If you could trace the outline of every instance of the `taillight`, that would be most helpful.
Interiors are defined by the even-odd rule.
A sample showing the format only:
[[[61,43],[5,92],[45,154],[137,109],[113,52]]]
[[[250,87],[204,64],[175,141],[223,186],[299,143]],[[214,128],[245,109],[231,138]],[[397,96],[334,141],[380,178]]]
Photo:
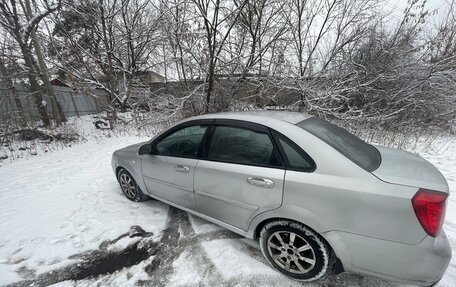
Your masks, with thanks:
[[[412,199],[412,204],[417,217],[424,230],[431,236],[436,237],[441,231],[445,216],[446,210],[446,201],[448,194],[436,191],[424,189],[419,189],[418,191]]]

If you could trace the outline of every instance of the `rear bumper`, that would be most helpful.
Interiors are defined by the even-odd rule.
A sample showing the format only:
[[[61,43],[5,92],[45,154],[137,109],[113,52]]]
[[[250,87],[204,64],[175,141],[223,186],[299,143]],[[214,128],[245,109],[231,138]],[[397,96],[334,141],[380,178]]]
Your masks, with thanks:
[[[428,236],[423,239],[420,243],[415,245],[405,244],[383,240],[347,233],[334,231],[323,234],[325,238],[335,250],[337,256],[341,260],[345,270],[358,273],[374,276],[393,281],[421,286],[429,286],[434,284],[440,280],[444,274],[451,259],[451,249],[450,244],[444,232],[435,238]]]

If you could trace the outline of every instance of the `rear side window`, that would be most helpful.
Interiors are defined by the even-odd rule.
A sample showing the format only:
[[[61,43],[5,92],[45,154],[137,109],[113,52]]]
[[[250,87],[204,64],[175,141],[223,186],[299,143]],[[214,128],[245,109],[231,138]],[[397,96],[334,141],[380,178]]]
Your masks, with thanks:
[[[311,171],[315,170],[315,164],[311,158],[306,154],[298,147],[288,139],[274,132],[274,136],[276,139],[276,141],[279,145],[283,154],[285,155],[285,159],[287,162],[287,167],[295,170],[306,171]]]
[[[298,126],[309,132],[325,142],[332,147],[341,153],[346,157],[367,171],[371,172],[377,169],[381,162],[381,156],[378,150],[373,146],[369,144],[342,128],[320,119],[316,118],[310,118],[295,124]]]
[[[226,126],[217,126],[214,132],[211,142],[208,154],[208,159],[235,163],[256,165],[273,166],[280,166],[279,161],[273,144],[268,134],[242,128]]]
[[[181,157],[195,157],[197,153],[204,135],[208,127],[209,126],[205,126],[198,125],[194,126],[189,126],[178,130],[165,137],[158,142],[155,147],[156,152],[160,155],[174,156]]]

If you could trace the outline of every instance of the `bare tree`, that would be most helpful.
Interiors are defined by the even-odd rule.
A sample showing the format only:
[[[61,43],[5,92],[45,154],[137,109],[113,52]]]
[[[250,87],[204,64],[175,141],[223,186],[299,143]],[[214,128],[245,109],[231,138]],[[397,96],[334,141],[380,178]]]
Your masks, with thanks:
[[[205,82],[206,82],[205,93],[205,105],[204,110],[207,114],[209,110],[216,72],[216,67],[221,53],[227,40],[243,9],[247,2],[247,0],[245,0],[233,7],[227,5],[223,5],[223,1],[219,0],[193,0],[197,8],[198,15],[203,23],[207,48],[206,58],[205,60],[207,67]]]
[[[45,126],[50,126],[50,120],[46,109],[46,105],[43,99],[42,92],[39,84],[37,78],[40,74],[39,69],[36,63],[29,43],[31,34],[37,27],[40,22],[46,17],[61,7],[61,1],[53,2],[49,2],[45,0],[42,3],[43,9],[31,17],[26,17],[27,11],[24,1],[2,0],[0,2],[0,12],[2,17],[0,17],[0,23],[11,35],[17,42],[22,54],[24,60],[31,89],[35,100],[35,104],[37,108],[40,118]]]
[[[55,121],[57,125],[61,125],[62,122],[66,122],[67,120],[59,101],[55,95],[51,85],[48,73],[48,69],[44,58],[41,46],[36,34],[36,29],[33,29],[30,34],[31,42],[33,45],[38,63],[39,73],[40,71],[40,77],[44,84],[46,91],[51,103],[51,110]],[[33,15],[32,7],[29,0],[24,0],[25,12],[26,17],[29,21],[32,19]]]
[[[38,33],[38,40],[47,36],[46,48],[53,53],[44,56],[64,73],[75,88],[86,90],[91,95],[89,87],[104,89],[110,96],[111,107],[135,108],[137,95],[144,94],[149,108],[166,108],[161,100],[173,108],[190,110],[184,113],[189,114],[236,108],[240,105],[272,105],[280,103],[294,109],[303,109],[323,117],[333,117],[349,120],[364,119],[388,122],[401,119],[404,123],[419,116],[427,121],[435,121],[433,114],[453,115],[449,108],[454,100],[449,90],[454,87],[455,48],[454,5],[452,4],[445,19],[435,27],[430,27],[428,20],[432,15],[425,10],[425,0],[410,2],[401,21],[394,23],[385,18],[376,0],[328,0],[324,1],[304,0],[169,0],[80,0],[73,5],[64,5],[53,18],[55,25],[53,33]],[[177,80],[154,92],[142,80],[143,72],[157,69],[164,72],[166,79]],[[47,70],[39,66],[32,61],[35,71]],[[433,88],[439,91],[439,97],[431,97]],[[39,44],[31,52],[39,53]]]
[[[0,82],[1,86],[0,90],[4,93],[0,102],[1,103],[6,105],[10,104],[12,112],[12,118],[21,126],[26,126],[26,114],[23,106],[18,92],[14,84],[13,80],[15,76],[14,65],[16,58],[14,55],[16,48],[14,44],[7,35],[3,35],[3,40],[0,46],[0,76],[1,80]],[[5,111],[9,110],[6,107]],[[12,100],[12,103],[9,101]]]
[[[307,0],[290,0],[284,10],[284,16],[287,20],[290,31],[290,43],[293,48],[292,56],[296,58],[298,65],[298,70],[297,75],[300,77],[311,76],[320,71],[324,71],[331,63],[334,58],[342,52],[345,47],[358,40],[361,36],[365,35],[367,24],[371,21],[375,6],[375,1],[369,0],[356,1],[344,0],[313,1]]]
[[[120,103],[121,101],[119,94],[115,64],[116,60],[115,53],[116,43],[114,34],[115,32],[115,18],[119,12],[118,0],[84,0],[75,5],[64,5],[61,12],[54,19],[54,27],[52,33],[49,33],[48,46],[50,46],[52,51],[52,61],[54,65],[60,69],[68,82],[75,88],[83,91],[90,96],[98,97],[90,91],[89,87],[97,87],[107,92],[110,104],[113,108],[116,102]]]
[[[275,44],[282,39],[283,35],[288,31],[288,27],[283,19],[282,11],[286,1],[264,0],[254,0],[246,3],[240,14],[236,28],[237,32],[244,36],[240,42],[241,44],[237,50],[241,55],[245,54],[246,61],[242,64],[241,77],[242,80],[255,67],[256,74],[263,75],[264,56],[271,51]],[[235,1],[235,5],[239,7],[242,3]],[[245,43],[250,48],[244,47],[244,41]]]
[[[125,105],[131,94],[132,85],[136,82],[141,82],[140,73],[148,71],[152,66],[151,57],[159,45],[165,38],[160,36],[157,32],[159,29],[159,23],[161,16],[157,12],[157,10],[152,1],[146,0],[122,0],[120,7],[119,18],[115,25],[117,33],[117,45],[119,48],[115,51],[120,71],[122,72],[124,81],[124,96],[122,99],[122,107],[125,111]]]
[[[188,0],[170,0],[170,1],[160,1],[160,7],[163,19],[163,24],[162,29],[163,33],[167,38],[165,49],[168,50],[171,58],[170,61],[174,64],[175,76],[173,77],[185,83],[190,79],[201,77],[200,56],[198,58],[198,53],[202,52],[201,41],[201,32],[194,28],[192,20],[196,13],[196,10],[192,2]]]
[[[305,108],[321,115],[356,121],[370,121],[384,126],[390,129],[396,129],[406,125],[410,126],[435,125],[444,128],[450,119],[454,118],[455,110],[448,107],[454,106],[456,100],[453,95],[454,83],[454,64],[449,64],[454,55],[451,49],[442,49],[445,53],[440,55],[437,42],[446,43],[443,39],[437,40],[440,33],[431,33],[430,39],[423,39],[422,32],[430,15],[422,2],[413,2],[406,9],[402,19],[397,25],[392,27],[385,24],[381,18],[371,22],[364,34],[341,51],[341,57],[334,57],[330,65],[323,65],[323,72],[299,82]],[[433,57],[437,54],[441,56],[440,61]],[[435,52],[431,58],[430,50]],[[452,30],[448,26],[445,31]]]

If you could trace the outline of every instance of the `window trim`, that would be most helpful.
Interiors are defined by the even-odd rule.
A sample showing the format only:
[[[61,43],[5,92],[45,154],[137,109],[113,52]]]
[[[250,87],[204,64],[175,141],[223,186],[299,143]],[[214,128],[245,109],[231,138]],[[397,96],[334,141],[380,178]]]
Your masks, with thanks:
[[[270,132],[268,127],[258,124],[250,122],[240,120],[224,119],[216,119],[210,128],[210,132],[205,142],[204,143],[203,152],[200,159],[215,162],[235,164],[260,167],[280,169],[283,170],[285,169],[285,164],[277,145],[274,140]],[[210,146],[212,142],[215,130],[219,126],[223,126],[244,129],[267,134],[273,146],[273,151],[277,156],[278,161],[279,161],[278,165],[261,164],[247,163],[242,163],[234,161],[210,159],[208,156]]]
[[[286,170],[311,173],[315,171],[317,167],[315,162],[312,157],[311,157],[299,146],[293,141],[281,133],[269,128],[273,138],[282,156],[283,160],[285,164]],[[294,149],[306,160],[311,164],[311,168],[296,168],[291,165],[289,160],[283,147],[280,143],[279,139],[281,139],[284,141]]]
[[[201,159],[201,155],[203,148],[204,144],[207,140],[208,135],[214,121],[213,119],[208,120],[206,119],[199,120],[194,120],[182,123],[173,127],[165,132],[155,139],[150,143],[151,147],[151,155],[163,156],[179,158],[197,159]],[[157,152],[156,146],[161,140],[174,133],[180,130],[192,126],[208,126],[204,134],[199,146],[197,150],[197,154],[194,156],[175,155],[165,154],[161,154]]]
[[[275,130],[263,125],[247,121],[231,119],[199,119],[185,122],[175,126],[166,131],[151,142],[151,155],[164,156],[177,158],[181,158],[205,160],[215,162],[234,164],[250,166],[270,168],[310,173],[315,171],[317,167],[315,161],[300,147],[290,139],[281,133]],[[211,159],[208,158],[208,154],[215,130],[217,126],[225,126],[246,129],[267,134],[272,142],[274,151],[278,157],[279,165],[268,165],[247,163],[243,163],[232,161],[227,161]],[[197,125],[207,126],[207,128],[200,143],[196,156],[188,156],[160,154],[156,151],[156,144],[161,140],[171,134],[181,129],[191,126],[199,126]],[[279,142],[277,137],[280,137],[312,164],[312,169],[293,168],[290,164],[285,152]]]

